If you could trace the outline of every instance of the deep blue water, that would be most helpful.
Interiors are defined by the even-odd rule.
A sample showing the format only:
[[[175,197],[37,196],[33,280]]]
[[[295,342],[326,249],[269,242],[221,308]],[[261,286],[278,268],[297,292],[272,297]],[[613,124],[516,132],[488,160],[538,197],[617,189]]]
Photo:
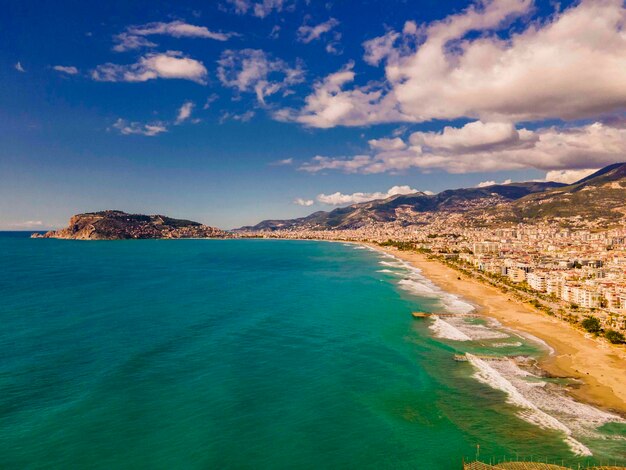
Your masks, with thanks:
[[[337,243],[248,240],[162,240],[95,242],[37,240],[0,233],[0,468],[157,468],[161,469],[266,468],[389,468],[458,469],[462,458],[474,456],[478,442],[482,457],[525,455],[573,458],[560,436],[520,420],[500,392],[473,380],[470,365],[452,361],[454,345],[433,339],[427,323],[411,319],[411,310],[432,308],[433,299],[422,299],[398,288],[380,269],[378,254]]]

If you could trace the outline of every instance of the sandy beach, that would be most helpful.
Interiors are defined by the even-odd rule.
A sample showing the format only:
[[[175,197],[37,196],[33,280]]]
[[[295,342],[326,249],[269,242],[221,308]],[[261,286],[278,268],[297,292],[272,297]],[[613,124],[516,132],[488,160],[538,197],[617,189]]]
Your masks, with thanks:
[[[550,355],[546,355],[539,364],[543,369],[554,376],[575,378],[582,381],[582,386],[570,389],[572,395],[579,400],[626,415],[626,352],[623,347],[612,346],[601,340],[592,337],[564,322],[550,316],[512,298],[495,288],[481,283],[419,253],[396,250],[396,248],[371,245],[375,249],[387,252],[411,264],[422,271],[423,275],[445,291],[459,295],[475,304],[479,313],[495,318],[505,326],[521,332],[526,332],[546,342],[555,352]]]

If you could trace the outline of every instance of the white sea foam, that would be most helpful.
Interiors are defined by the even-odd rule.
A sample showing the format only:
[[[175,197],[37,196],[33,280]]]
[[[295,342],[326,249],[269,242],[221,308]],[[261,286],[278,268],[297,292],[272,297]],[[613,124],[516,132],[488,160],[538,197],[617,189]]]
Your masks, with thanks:
[[[559,431],[564,434],[564,440],[574,453],[581,455],[591,455],[590,449],[577,439],[581,437],[601,437],[595,430],[607,422],[626,422],[618,416],[575,401],[566,395],[561,387],[547,382],[520,368],[513,360],[505,359],[488,362],[468,353],[468,359],[476,370],[474,377],[478,380],[505,393],[508,402],[520,408],[519,417],[542,428]],[[437,299],[443,308],[450,313],[466,314],[475,309],[472,305],[453,294],[445,292],[421,274],[420,270],[392,255],[375,250],[384,257],[395,261],[379,261],[382,266],[409,271],[409,275],[398,282],[400,287],[419,296]],[[486,325],[468,323],[464,316],[444,318],[436,317],[430,327],[437,337],[457,341],[470,341],[480,339],[492,339],[509,337],[497,321],[488,319]],[[543,341],[533,336],[507,330],[509,333],[527,338],[543,346],[553,354],[554,350]],[[494,347],[522,347],[522,341],[507,343],[495,343]]]
[[[565,436],[565,441],[574,453],[581,455],[592,455],[591,450],[578,440],[579,436],[593,437],[597,428],[608,422],[625,422],[618,416],[575,401],[566,395],[558,387],[553,386],[517,366],[513,360],[505,359],[488,362],[471,354],[467,354],[468,360],[474,367],[476,371],[474,377],[481,382],[506,393],[508,402],[520,408],[518,414],[520,418],[545,429],[550,429],[563,432]]]
[[[461,300],[460,298],[453,294],[445,293],[441,299],[441,302],[444,306],[447,311],[452,313],[465,314],[469,313],[474,310],[474,306],[465,301]]]
[[[394,273],[394,271],[387,269],[380,269],[382,270],[377,270],[377,272],[382,273]]]
[[[398,262],[384,261],[380,261],[379,264],[383,266],[386,266],[396,268],[403,268],[404,266],[402,263]]]
[[[434,287],[424,283],[418,282],[415,280],[406,278],[398,281],[398,285],[403,289],[420,296],[431,297],[437,297],[440,293]]]
[[[472,341],[509,338],[507,334],[487,326],[480,324],[472,323],[468,322],[466,317],[461,316],[456,317],[447,317],[443,319],[437,316],[435,322],[430,326],[431,330],[435,332],[435,336],[441,338],[462,341]]]
[[[497,322],[487,318],[484,320],[488,323],[485,325],[480,323],[470,322],[462,316],[452,317],[446,319],[446,321],[458,329],[463,332],[473,340],[481,340],[504,339],[509,337],[509,335],[498,329],[501,325]]]
[[[494,343],[489,346],[492,347],[498,348],[509,347],[519,347],[523,345],[523,343],[521,342],[514,342],[510,343],[504,342],[500,342],[502,343]]]
[[[549,355],[553,355],[555,354],[555,350],[547,343],[541,339],[535,336],[525,332],[518,331],[514,332],[519,336],[523,338],[527,339],[538,344],[548,351]]]
[[[438,299],[442,309],[449,313],[466,314],[474,310],[474,306],[455,295],[444,291],[433,283],[428,279],[420,274],[420,272],[411,266],[403,265],[410,273],[409,277],[401,280],[398,284],[401,288],[419,296]]]
[[[435,336],[439,338],[457,341],[471,341],[472,339],[464,333],[447,322],[436,316],[434,321],[429,328],[434,332]]]

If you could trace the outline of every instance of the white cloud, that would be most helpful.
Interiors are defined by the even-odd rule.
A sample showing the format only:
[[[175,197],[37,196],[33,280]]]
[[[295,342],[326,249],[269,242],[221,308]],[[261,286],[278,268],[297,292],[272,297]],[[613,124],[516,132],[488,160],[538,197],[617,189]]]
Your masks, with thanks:
[[[173,21],[168,23],[158,22],[151,23],[141,26],[128,27],[128,33],[141,36],[154,35],[167,35],[178,38],[185,37],[189,37],[213,39],[219,41],[227,41],[232,35],[232,33],[215,32],[211,31],[206,27],[189,24],[181,21]]]
[[[218,62],[217,76],[224,86],[230,87],[242,92],[254,92],[260,104],[265,105],[267,97],[281,91],[286,94],[291,86],[300,83],[304,80],[304,70],[299,62],[293,67],[280,59],[272,59],[263,50],[245,49],[240,51],[228,50],[223,52]]]
[[[484,123],[480,121],[475,121],[458,128],[447,126],[440,132],[416,132],[411,135],[410,140],[411,144],[429,148],[435,151],[458,152],[476,151],[482,149],[494,149],[494,147],[504,147],[508,148],[526,140],[533,140],[523,138],[530,137],[526,134],[521,135],[512,123]]]
[[[362,44],[365,50],[364,61],[373,66],[377,66],[386,58],[393,54],[395,50],[395,43],[401,35],[397,32],[393,31],[389,31],[384,35],[367,41]]]
[[[246,14],[249,12],[259,18],[264,18],[274,11],[279,12],[283,11],[283,9],[292,11],[296,3],[289,0],[264,0],[257,2],[250,0],[226,0],[229,4],[233,5],[236,13],[241,14]]]
[[[178,113],[175,123],[179,124],[189,119],[190,118],[194,107],[194,103],[190,101],[186,101],[180,106]]]
[[[249,110],[245,112],[238,114],[237,113],[223,112],[220,118],[219,122],[221,124],[229,120],[237,121],[242,122],[249,122],[255,115],[255,110]]]
[[[112,126],[123,135],[134,135],[155,136],[161,133],[167,132],[167,128],[166,124],[160,121],[149,123],[129,122],[123,119],[119,118]]]
[[[293,164],[294,163],[294,159],[292,158],[285,158],[287,159],[283,159],[271,162],[270,165],[275,166],[288,166]]]
[[[28,230],[33,229],[39,229],[43,227],[44,225],[43,221],[39,220],[27,220],[29,221],[17,222],[9,224],[12,228],[19,229],[24,229]]]
[[[324,35],[328,33],[332,30],[339,25],[339,21],[334,18],[330,18],[330,19],[324,22],[317,25],[303,25],[299,27],[297,31],[297,35],[298,41],[302,42],[306,44],[319,39]]]
[[[278,25],[274,25],[271,31],[270,32],[269,37],[272,39],[278,39],[279,35],[280,37],[280,33],[281,27]]]
[[[97,81],[122,82],[143,82],[148,80],[160,78],[167,79],[184,79],[193,81],[200,84],[206,84],[207,71],[202,62],[184,56],[181,52],[173,51],[168,51],[164,53],[151,53],[141,57],[137,63],[128,65],[121,65],[110,63],[99,65],[92,73],[92,78]]]
[[[18,61],[15,65],[15,69],[20,72],[24,73],[26,72],[21,63],[21,62]]]
[[[314,200],[310,200],[301,198],[297,198],[292,202],[297,205],[302,206],[308,207],[313,205],[314,204]]]
[[[115,44],[112,49],[117,52],[124,52],[129,50],[133,50],[137,49],[144,48],[156,47],[158,45],[144,37],[140,36],[133,35],[128,33],[120,33],[113,37]]]
[[[391,94],[383,95],[383,91],[370,87],[358,88],[349,92],[343,91],[343,86],[355,80],[354,63],[350,62],[340,70],[313,84],[314,92],[305,98],[305,105],[302,111],[285,108],[274,113],[274,118],[280,121],[296,121],[311,127],[328,128],[333,127],[339,124],[353,126],[390,120],[405,121],[410,120],[395,109]],[[390,119],[391,114],[395,115],[395,119]]]
[[[371,201],[371,200],[384,199],[397,195],[411,194],[419,192],[418,190],[406,185],[401,186],[394,186],[386,192],[372,192],[374,193],[357,192],[350,194],[344,194],[337,192],[330,194],[319,194],[316,198],[318,202],[329,205],[347,205]]]
[[[437,119],[473,118],[488,122],[515,122],[558,118],[565,120],[594,117],[624,108],[626,104],[626,11],[622,0],[584,0],[543,20],[527,22],[524,29],[514,30],[506,40],[498,34],[509,26],[512,19],[532,15],[532,0],[483,0],[460,13],[423,26],[407,23],[402,32],[391,31],[365,43],[365,60],[372,65],[385,64],[382,83],[346,88],[355,76],[329,87],[328,78],[319,82],[301,110],[282,110],[276,117],[296,121],[312,127],[355,126],[387,122],[421,122]]]
[[[200,38],[211,39],[219,41],[226,41],[235,34],[231,33],[215,32],[204,26],[193,25],[181,21],[173,21],[168,23],[162,22],[154,22],[143,25],[128,27],[125,32],[119,34],[113,37],[116,44],[113,48],[114,51],[121,52],[146,47],[154,47],[157,45],[144,37],[146,36],[157,35],[165,35],[177,38],[187,37],[192,38]]]
[[[500,183],[498,183],[493,180],[480,182],[476,187],[480,188],[487,187],[495,185],[503,185],[512,184],[512,179],[508,179]]]
[[[219,99],[219,96],[216,94],[214,93],[209,96],[208,96],[206,101],[203,107],[204,110],[208,109],[211,107],[212,103]]]
[[[406,149],[407,145],[401,138],[398,137],[394,138],[390,138],[372,139],[368,141],[369,146],[373,149],[383,151],[397,150],[401,150]]]
[[[70,75],[75,75],[79,72],[77,68],[73,66],[65,66],[57,65],[52,68],[56,71]]]
[[[594,169],[588,169],[566,170],[555,170],[547,172],[545,179],[545,181],[549,181],[570,184],[580,180],[590,175],[599,170],[599,167]]]
[[[519,129],[498,123],[472,122],[460,128],[447,127],[441,132],[415,132],[409,138],[409,143],[403,147],[399,139],[388,139],[381,146],[382,139],[370,141],[371,152],[344,158],[317,156],[299,168],[311,172],[335,170],[351,173],[368,173],[397,172],[415,168],[427,171],[439,169],[452,173],[484,172],[533,168],[546,171],[597,168],[622,160],[626,152],[626,125],[617,119],[613,125],[608,121],[604,123],[598,122],[577,127],[548,127],[535,130]]]

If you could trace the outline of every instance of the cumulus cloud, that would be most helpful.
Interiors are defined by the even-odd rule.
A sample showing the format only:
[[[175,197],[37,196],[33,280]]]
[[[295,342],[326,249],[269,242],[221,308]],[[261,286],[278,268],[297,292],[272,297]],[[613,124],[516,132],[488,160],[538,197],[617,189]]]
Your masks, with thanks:
[[[52,68],[56,71],[70,75],[75,75],[79,72],[77,68],[73,66],[65,66],[57,65]]]
[[[111,126],[114,128],[122,135],[132,135],[155,136],[162,133],[167,132],[167,128],[166,124],[160,121],[150,123],[130,122],[120,118]]]
[[[421,122],[437,119],[471,118],[489,122],[590,118],[626,107],[626,11],[622,0],[583,0],[545,19],[527,22],[526,27],[512,32],[504,39],[500,33],[516,18],[530,16],[533,12],[531,0],[484,0],[442,20],[419,26],[409,21],[401,32],[391,31],[364,44],[366,61],[373,66],[384,64],[384,74],[379,83],[348,87],[355,75],[344,73],[345,79],[337,83],[334,74],[317,83],[301,109],[278,112],[277,118],[292,120],[314,127],[355,126],[388,122]]]
[[[204,26],[199,26],[186,23],[182,21],[173,21],[168,23],[162,22],[154,22],[143,25],[127,27],[126,31],[114,36],[115,45],[112,50],[120,52],[146,47],[155,47],[156,44],[147,39],[146,36],[157,35],[165,35],[177,38],[187,37],[192,38],[200,38],[211,39],[219,41],[226,41],[235,34],[231,33],[215,32]]]
[[[497,185],[501,185],[512,184],[512,179],[508,179],[500,183],[493,181],[494,180],[480,182],[476,187],[480,188],[492,186]]]
[[[164,53],[151,53],[141,57],[136,64],[123,65],[108,63],[100,65],[92,72],[92,78],[97,81],[120,82],[143,82],[148,80],[160,78],[167,79],[184,79],[193,81],[200,84],[206,84],[207,70],[202,62],[185,56],[180,52],[174,51],[168,51]]]
[[[580,180],[594,173],[600,169],[596,168],[594,169],[587,169],[565,170],[555,170],[547,172],[545,179],[545,181],[549,181],[570,184]]]
[[[483,149],[510,148],[518,144],[524,146],[533,140],[532,136],[526,132],[519,132],[512,123],[484,123],[480,121],[475,121],[458,128],[447,126],[440,132],[415,132],[410,137],[411,144],[427,148],[433,151],[458,153],[476,151]]]
[[[395,172],[416,168],[426,171],[438,169],[453,173],[483,172],[532,168],[546,171],[586,169],[590,167],[598,168],[622,160],[626,152],[626,127],[618,122],[614,124],[597,122],[577,127],[547,127],[534,130],[518,129],[508,124],[473,122],[459,128],[447,127],[440,132],[415,132],[411,134],[406,145],[400,138],[370,141],[370,152],[345,158],[317,156],[302,165],[300,169],[311,172],[326,170],[335,170],[351,173],[370,173]]]
[[[347,205],[365,202],[380,199],[385,199],[392,196],[398,195],[411,194],[419,192],[417,189],[414,189],[407,185],[401,186],[393,186],[386,192],[372,192],[374,193],[357,192],[350,194],[344,194],[337,192],[330,194],[320,194],[316,197],[317,201],[324,204],[337,206],[340,205]]]
[[[390,138],[372,139],[368,141],[369,146],[373,149],[382,151],[401,150],[406,149],[407,145],[401,138],[397,137],[395,138]]]
[[[326,46],[327,53],[339,53],[339,44],[338,42],[341,38],[341,34],[337,31],[331,31],[340,24],[339,21],[334,18],[330,18],[330,19],[322,23],[315,25],[310,25],[304,24],[297,29],[297,37],[298,41],[307,44],[313,41],[321,39],[324,36],[330,36],[330,39]]]
[[[259,103],[265,106],[267,97],[279,92],[287,93],[290,87],[302,82],[304,78],[304,69],[299,61],[295,66],[291,66],[281,59],[274,59],[262,50],[246,49],[238,51],[228,50],[223,52],[218,62],[217,76],[223,85],[235,89],[240,92],[254,92]]]
[[[252,0],[227,0],[227,2],[233,6],[236,13],[241,14],[245,14],[250,13],[259,18],[264,18],[274,11],[279,12],[286,10],[292,11],[295,6],[295,2],[288,0],[264,0],[256,2]]]
[[[355,80],[354,63],[350,62],[338,71],[327,76],[313,84],[314,92],[305,98],[305,107],[301,110],[283,108],[274,113],[274,118],[280,121],[295,121],[311,127],[328,128],[338,125],[356,126],[371,123],[390,121],[410,121],[409,116],[405,116],[394,108],[395,104],[390,93],[386,95],[374,85],[358,88],[347,92],[343,90],[345,85]]]
[[[305,199],[301,198],[297,198],[292,202],[295,204],[301,206],[308,207],[313,205],[314,204],[314,200]]]
[[[190,101],[186,101],[180,106],[178,113],[175,123],[179,124],[189,119],[190,118],[194,107],[194,103]]]
[[[15,69],[20,72],[23,73],[25,73],[26,72],[22,65],[20,61],[18,61],[15,65]]]

